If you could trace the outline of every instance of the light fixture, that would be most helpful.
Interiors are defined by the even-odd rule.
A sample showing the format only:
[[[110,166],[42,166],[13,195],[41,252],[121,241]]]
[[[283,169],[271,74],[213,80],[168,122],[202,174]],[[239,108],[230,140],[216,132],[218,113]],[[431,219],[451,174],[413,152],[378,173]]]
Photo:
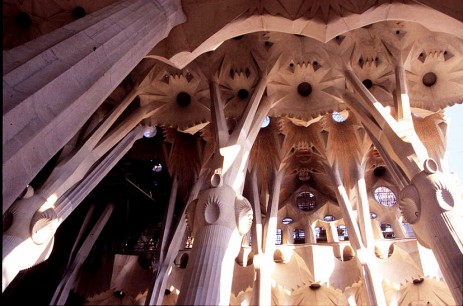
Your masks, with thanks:
[[[157,128],[154,126],[146,126],[143,134],[145,138],[151,138],[155,136],[157,132]]]

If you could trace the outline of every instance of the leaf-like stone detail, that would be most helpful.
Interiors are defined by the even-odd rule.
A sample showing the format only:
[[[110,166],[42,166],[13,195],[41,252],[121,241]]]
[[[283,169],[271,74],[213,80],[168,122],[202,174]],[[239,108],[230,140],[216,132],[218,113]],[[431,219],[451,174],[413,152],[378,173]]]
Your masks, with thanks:
[[[49,207],[49,208],[40,209],[36,212],[32,218],[30,226],[31,236],[32,240],[37,244],[42,244],[48,242],[53,236],[57,228],[58,222],[58,217],[56,213],[53,208]]]
[[[414,185],[409,185],[403,189],[400,195],[399,207],[405,220],[411,224],[415,224],[419,220],[420,216],[420,200],[418,192]]]

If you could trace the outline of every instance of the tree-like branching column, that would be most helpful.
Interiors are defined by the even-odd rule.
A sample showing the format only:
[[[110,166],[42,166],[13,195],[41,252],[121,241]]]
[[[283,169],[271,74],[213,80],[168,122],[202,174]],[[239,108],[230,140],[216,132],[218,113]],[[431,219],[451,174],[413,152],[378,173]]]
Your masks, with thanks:
[[[243,235],[249,231],[252,223],[252,209],[250,204],[245,198],[237,196],[234,190],[230,186],[225,185],[203,191],[193,204],[194,216],[188,218],[189,226],[193,228],[193,234],[195,241],[185,276],[181,288],[178,301],[178,305],[228,305],[229,303],[234,265],[234,261],[239,252]]]
[[[411,115],[408,95],[402,65],[398,64],[396,68],[396,97],[397,119],[393,118],[389,113],[364,86],[349,67],[345,68],[346,77],[353,87],[357,95],[346,93],[344,97],[345,101],[358,116],[375,146],[392,171],[399,186],[403,188],[400,195],[400,207],[406,220],[413,225],[414,231],[420,243],[432,249],[455,301],[459,305],[463,304],[463,231],[461,227],[463,219],[463,202],[461,194],[449,176],[439,170],[436,162],[428,156],[427,151],[415,132]]]

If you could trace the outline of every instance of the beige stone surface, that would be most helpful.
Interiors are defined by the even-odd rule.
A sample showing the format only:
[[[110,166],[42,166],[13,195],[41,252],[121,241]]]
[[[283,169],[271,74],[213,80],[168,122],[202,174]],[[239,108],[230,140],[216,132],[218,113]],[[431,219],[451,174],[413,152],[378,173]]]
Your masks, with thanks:
[[[47,259],[52,248],[55,230],[140,136],[144,128],[155,126],[163,135],[166,166],[174,183],[166,224],[157,273],[150,292],[130,292],[125,302],[157,304],[303,304],[338,305],[438,302],[463,304],[463,245],[463,189],[449,173],[446,161],[447,123],[443,110],[463,101],[463,8],[457,0],[427,1],[232,1],[168,0],[106,1],[86,7],[89,14],[71,23],[71,3],[47,0],[36,6],[4,0],[6,22],[17,28],[4,34],[3,107],[3,211],[6,222],[3,238],[3,290],[19,271]],[[59,160],[42,186],[30,194],[20,195],[31,181],[58,151]],[[130,261],[115,278],[119,287],[137,279],[136,264]],[[31,16],[31,27],[21,32],[13,19],[20,10]],[[98,304],[115,302],[110,292],[101,292],[89,301]],[[177,228],[172,228],[175,202],[183,205]],[[187,235],[195,239],[191,250],[183,251],[182,241]],[[189,255],[187,269],[179,268],[183,252]],[[15,257],[22,252],[30,255],[20,260]],[[269,126],[260,127],[268,115]]]

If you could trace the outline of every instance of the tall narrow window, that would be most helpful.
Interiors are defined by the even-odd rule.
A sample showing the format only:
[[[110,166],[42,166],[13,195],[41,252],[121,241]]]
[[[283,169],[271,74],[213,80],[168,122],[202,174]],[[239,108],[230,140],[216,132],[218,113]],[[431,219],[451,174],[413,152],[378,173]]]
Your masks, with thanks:
[[[190,236],[188,236],[185,243],[185,249],[191,249],[193,245],[194,238]]]
[[[305,234],[303,230],[301,229],[294,229],[293,232],[293,236],[294,244],[304,244],[305,242]]]
[[[277,229],[276,231],[276,235],[275,244],[277,245],[281,245],[282,243],[282,231],[281,229]]]
[[[347,229],[345,225],[339,225],[337,228],[338,236],[340,241],[342,241],[349,240],[348,235]]]
[[[315,228],[316,242],[318,243],[322,243],[327,242],[327,236],[325,227],[317,227]]]
[[[392,227],[391,224],[381,224],[381,228],[383,235],[384,238],[386,239],[390,239],[395,238],[395,235]]]

